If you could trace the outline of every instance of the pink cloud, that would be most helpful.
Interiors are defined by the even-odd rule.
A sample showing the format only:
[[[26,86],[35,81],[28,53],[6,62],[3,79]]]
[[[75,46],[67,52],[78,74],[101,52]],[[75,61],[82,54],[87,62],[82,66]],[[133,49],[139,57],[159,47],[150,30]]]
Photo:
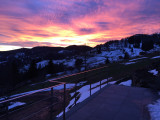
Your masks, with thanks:
[[[108,40],[116,39],[120,39],[134,34],[141,33],[152,33],[160,31],[160,10],[159,8],[160,4],[160,0],[108,0],[110,1],[102,0],[84,0],[86,1],[78,0],[40,0],[36,1],[32,0],[15,0],[17,1],[9,0],[2,0],[0,3],[0,27],[1,25],[0,34],[0,43],[7,43],[11,44],[18,43],[24,43],[18,45],[25,47],[37,45],[42,45],[46,42],[48,46],[60,45],[65,46],[72,44],[83,44],[90,41],[93,47],[97,44],[105,42]],[[65,45],[63,42],[65,39]],[[28,40],[28,43],[24,42]],[[37,44],[32,44],[34,42]]]

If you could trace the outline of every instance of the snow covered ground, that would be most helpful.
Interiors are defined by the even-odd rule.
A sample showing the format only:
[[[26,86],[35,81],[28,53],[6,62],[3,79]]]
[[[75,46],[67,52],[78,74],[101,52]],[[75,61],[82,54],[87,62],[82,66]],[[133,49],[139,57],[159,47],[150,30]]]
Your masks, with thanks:
[[[8,106],[8,108],[9,110],[19,106],[25,105],[27,103],[21,102],[11,102],[10,104],[12,105]]]
[[[148,109],[150,113],[151,119],[152,120],[160,120],[160,99],[158,99],[155,103],[151,104],[148,105]],[[160,91],[159,94],[160,96]]]
[[[158,73],[159,72],[155,69],[154,69],[147,72],[151,73],[156,76]]]
[[[156,56],[154,57],[150,58],[153,59],[160,58],[160,56]]]
[[[130,62],[138,60],[148,58],[146,57],[140,57],[142,58],[138,58],[129,60]]]
[[[74,85],[76,84],[69,83],[67,84],[66,85],[66,89],[70,89],[76,86]],[[59,90],[64,89],[64,85],[59,85],[59,86],[52,88],[55,90]]]
[[[135,64],[137,62],[125,62],[127,63],[122,63],[125,65]]]
[[[6,63],[8,61],[1,61],[0,64]]]
[[[41,69],[45,67],[47,65],[48,65],[49,60],[44,60],[42,61],[37,63],[37,69]]]
[[[131,86],[132,82],[132,80],[129,80],[127,81],[122,82],[118,85],[130,86]]]

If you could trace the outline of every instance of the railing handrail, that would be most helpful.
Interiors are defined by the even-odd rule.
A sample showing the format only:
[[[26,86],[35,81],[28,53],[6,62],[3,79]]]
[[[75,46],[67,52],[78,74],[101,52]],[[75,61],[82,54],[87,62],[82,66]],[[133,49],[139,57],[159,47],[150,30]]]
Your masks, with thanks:
[[[10,112],[8,108],[9,104],[9,102],[13,101],[13,100],[21,98],[27,96],[40,92],[44,92],[43,91],[51,89],[50,92],[51,90],[51,97],[48,98],[51,98],[53,97],[53,88],[61,85],[63,85],[65,86],[61,89],[64,90],[63,95],[63,102],[64,100],[63,107],[63,120],[65,120],[66,104],[66,84],[68,83],[72,83],[68,81],[67,83],[65,82],[57,81],[64,78],[68,78],[74,76],[82,74],[82,76],[83,77],[78,76],[78,82],[81,79],[83,79],[87,77],[88,76],[93,76],[93,74],[99,75],[96,73],[99,73],[100,71],[100,73],[104,71],[106,69],[102,69],[105,68],[109,66],[104,65],[106,66],[96,68],[81,72],[69,75],[68,75],[54,79],[48,80],[50,82],[54,82],[59,84],[48,87],[43,88],[38,90],[32,91],[33,92],[27,91],[30,93],[27,93],[15,96],[14,98],[14,96],[10,98],[0,101],[0,104],[7,103],[5,104],[6,110],[6,114],[5,114],[7,117],[8,119],[8,115]],[[90,89],[89,88],[90,93],[90,97],[92,94],[92,88],[91,84],[93,83],[89,83]],[[44,110],[46,108],[52,107],[50,108],[53,109],[52,106],[53,108],[53,103],[51,103],[51,106],[45,107],[44,106]],[[27,118],[33,115],[38,113],[40,111],[36,112],[28,116],[25,117]],[[77,85],[75,82],[75,94],[77,93],[76,87]],[[76,101],[77,97],[75,95],[75,101],[74,102],[76,106],[77,99]],[[102,85],[101,81],[103,80],[98,81],[101,83],[99,83],[100,87],[100,91],[101,89],[101,85]],[[96,72],[94,72],[89,74],[85,74],[85,73],[92,72],[90,71],[94,71]],[[51,114],[51,120],[52,120],[52,112]],[[42,100],[38,101],[35,103],[42,101]],[[35,104],[34,102],[32,105]],[[24,105],[23,109],[25,107]],[[84,77],[83,74],[85,75]],[[19,110],[21,109],[16,109]],[[98,70],[100,69],[102,70]],[[97,71],[95,70],[97,70],[99,71]],[[14,112],[13,110],[12,112]]]
[[[45,90],[48,89],[59,86],[67,83],[63,82],[59,82],[57,83],[61,83],[60,84],[52,86],[45,88],[37,90],[33,92],[27,94],[21,95],[8,99],[0,101],[0,104],[12,101],[13,100],[18,99],[22,97],[23,97],[37,93]],[[56,80],[56,82],[57,82],[57,81]]]
[[[81,74],[86,73],[100,69],[108,67],[109,66],[105,66],[101,67],[89,70],[77,73],[69,75],[64,76],[64,77],[57,78],[52,80],[48,80],[51,82],[61,83],[57,85],[56,85],[41,89],[37,90],[33,92],[24,94],[25,95],[21,95],[14,97],[12,97],[12,98],[0,101],[0,104],[8,102],[13,100],[18,99],[22,97],[23,97],[37,93],[45,90],[50,88],[59,86],[67,83],[65,82],[61,82],[57,81],[57,80],[70,77],[73,76]]]

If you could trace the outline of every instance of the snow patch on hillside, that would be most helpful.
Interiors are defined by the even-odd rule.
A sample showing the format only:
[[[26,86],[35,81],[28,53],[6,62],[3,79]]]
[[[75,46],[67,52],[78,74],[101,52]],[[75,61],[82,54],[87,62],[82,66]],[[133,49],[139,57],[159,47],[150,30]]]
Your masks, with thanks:
[[[132,50],[129,48],[124,48],[125,52],[127,52],[131,58],[134,57],[139,56],[140,52],[141,52],[144,51],[139,48],[133,48],[133,53]]]
[[[157,75],[158,73],[159,72],[155,69],[151,70],[147,72],[154,74],[152,75]]]
[[[41,69],[48,65],[49,60],[46,60],[39,62],[35,65],[37,65],[37,69]]]
[[[135,63],[137,62],[128,62],[124,63],[124,65],[136,64]]]
[[[11,102],[10,104],[12,105],[8,106],[8,108],[9,110],[19,106],[25,105],[27,103],[21,102]]]
[[[1,61],[0,64],[6,63],[8,61]]]
[[[60,85],[52,88],[55,90],[59,90],[64,89],[64,85]],[[71,84],[66,84],[66,89],[70,89],[76,86],[74,85],[76,84],[69,83]]]
[[[142,58],[138,58],[129,60],[130,62],[143,59],[148,58],[146,57],[140,57]]]
[[[160,56],[154,56],[156,57],[152,57],[151,59],[155,59],[160,58]]]

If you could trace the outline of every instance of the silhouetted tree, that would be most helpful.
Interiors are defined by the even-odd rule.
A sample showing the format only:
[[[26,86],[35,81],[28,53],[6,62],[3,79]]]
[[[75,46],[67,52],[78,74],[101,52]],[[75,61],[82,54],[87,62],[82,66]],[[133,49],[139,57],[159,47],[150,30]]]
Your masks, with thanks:
[[[76,59],[75,63],[75,67],[79,70],[80,73],[81,69],[80,71],[83,61],[83,59]]]
[[[133,48],[131,48],[131,52],[133,53]]]
[[[11,69],[12,79],[12,84],[14,88],[18,82],[19,83],[20,82],[19,77],[20,73],[19,75],[18,67],[16,61],[13,61],[11,65]]]
[[[64,71],[65,67],[63,63],[61,63],[58,65],[59,71],[57,72],[61,72]]]
[[[147,51],[148,51],[154,48],[154,44],[152,39],[147,38],[143,40],[142,43],[142,50]]]
[[[51,74],[55,73],[55,65],[54,65],[52,60],[50,60],[47,66],[47,73],[49,74]]]
[[[97,46],[97,54],[101,54],[101,46]]]
[[[31,79],[36,77],[37,75],[38,70],[37,72],[37,66],[35,60],[32,60],[31,64],[30,65],[30,69],[29,67],[28,74],[30,76],[27,76]]]
[[[140,48],[140,43],[134,43],[134,48]]]
[[[125,54],[124,59],[129,59],[129,55],[126,51]]]
[[[110,63],[109,58],[108,60],[108,56],[105,61],[105,65],[106,64]]]

